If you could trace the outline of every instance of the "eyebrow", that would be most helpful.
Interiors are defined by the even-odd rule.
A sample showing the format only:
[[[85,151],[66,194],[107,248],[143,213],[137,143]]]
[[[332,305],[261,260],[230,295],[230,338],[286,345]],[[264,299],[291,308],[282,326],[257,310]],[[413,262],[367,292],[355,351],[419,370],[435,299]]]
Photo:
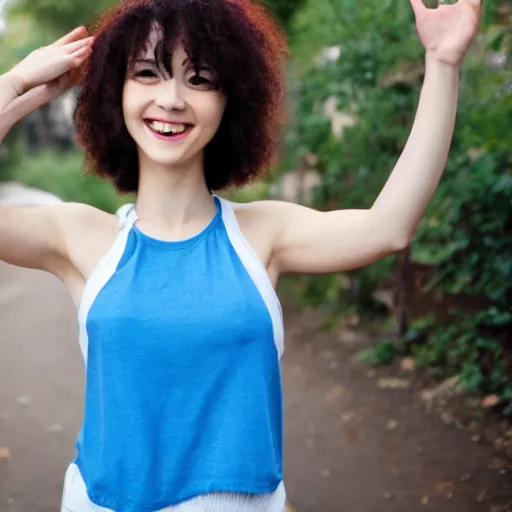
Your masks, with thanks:
[[[149,64],[158,67],[158,64],[156,60],[152,59],[151,59],[138,58],[134,60],[134,64]],[[209,66],[205,65],[201,65],[197,67],[197,71],[204,71],[208,72],[213,73],[213,71]],[[181,63],[183,67],[186,63],[190,61],[190,60],[191,59],[187,58]]]
[[[156,66],[157,62],[153,59],[136,58],[134,62],[139,63],[139,62],[142,63],[155,64]],[[187,58],[182,62],[182,66],[184,66],[189,60],[189,58]]]
[[[143,63],[156,65],[157,64],[155,60],[153,59],[146,59],[138,58],[133,61],[136,63]]]

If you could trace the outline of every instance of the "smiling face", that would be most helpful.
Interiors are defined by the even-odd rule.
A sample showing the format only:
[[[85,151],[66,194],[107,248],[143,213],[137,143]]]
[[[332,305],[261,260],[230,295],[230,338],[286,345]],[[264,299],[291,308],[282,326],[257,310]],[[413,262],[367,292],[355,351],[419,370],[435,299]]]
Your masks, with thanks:
[[[184,167],[198,162],[202,165],[204,149],[213,138],[221,122],[226,104],[226,97],[218,88],[214,72],[206,64],[194,65],[182,42],[178,39],[173,49],[170,61],[164,65],[158,57],[160,44],[158,31],[153,31],[145,49],[129,63],[123,90],[122,106],[124,119],[127,129],[137,146],[141,171],[147,162],[167,167]]]

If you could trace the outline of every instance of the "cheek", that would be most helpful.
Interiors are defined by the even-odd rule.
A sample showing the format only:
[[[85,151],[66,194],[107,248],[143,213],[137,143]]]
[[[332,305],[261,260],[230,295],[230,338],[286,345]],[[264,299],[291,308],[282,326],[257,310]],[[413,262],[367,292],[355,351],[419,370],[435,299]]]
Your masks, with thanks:
[[[140,109],[136,100],[134,102],[134,96],[136,99],[137,94],[129,84],[126,84],[123,90],[122,99],[122,110],[124,122],[126,126],[128,131],[132,137],[135,135],[134,130],[138,125],[138,121],[140,118]]]
[[[203,118],[208,126],[214,132],[218,129],[225,111],[226,102],[224,98],[216,98],[215,101],[211,101],[203,105],[202,114]]]
[[[128,127],[133,116],[132,109],[132,103],[130,100],[131,90],[130,92],[130,87],[125,85],[122,96],[122,110],[123,116],[125,123]]]

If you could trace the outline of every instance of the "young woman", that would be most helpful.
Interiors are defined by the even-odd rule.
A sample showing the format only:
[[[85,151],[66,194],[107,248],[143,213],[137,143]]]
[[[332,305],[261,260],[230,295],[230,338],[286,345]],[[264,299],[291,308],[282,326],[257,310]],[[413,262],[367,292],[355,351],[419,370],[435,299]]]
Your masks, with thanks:
[[[0,138],[20,119],[83,78],[76,114],[78,136],[85,149],[90,170],[110,178],[119,190],[137,192],[136,204],[123,207],[115,216],[78,203],[34,208],[0,207],[0,258],[14,265],[45,270],[59,276],[77,305],[81,346],[86,364],[85,418],[77,443],[77,456],[66,473],[62,511],[210,511],[283,512],[285,502],[282,466],[282,411],[279,360],[283,350],[283,323],[274,285],[283,272],[326,273],[343,271],[369,264],[408,245],[440,179],[447,158],[456,112],[459,66],[477,30],[480,14],[479,0],[459,0],[456,4],[427,9],[420,0],[411,0],[419,35],[426,50],[426,73],[416,119],[406,146],[385,186],[370,209],[320,212],[297,205],[272,201],[235,205],[211,193],[233,185],[244,185],[262,173],[272,161],[282,117],[284,41],[265,11],[248,0],[128,0],[102,18],[93,39],[80,27],[48,47],[37,50],[0,78]]]

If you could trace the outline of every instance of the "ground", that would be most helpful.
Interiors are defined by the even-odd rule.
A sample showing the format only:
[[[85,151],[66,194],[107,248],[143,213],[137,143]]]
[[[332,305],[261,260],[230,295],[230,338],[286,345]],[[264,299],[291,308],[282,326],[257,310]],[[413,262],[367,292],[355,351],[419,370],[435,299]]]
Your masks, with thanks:
[[[338,337],[321,330],[315,315],[301,313],[291,306],[284,309],[287,330],[286,351],[283,360],[283,383],[285,391],[285,477],[290,503],[297,512],[403,512],[434,510],[438,512],[502,512],[512,509],[512,474],[509,463],[490,446],[473,442],[470,435],[444,423],[436,412],[427,412],[424,402],[409,389],[381,389],[368,369],[353,362],[352,353]],[[83,395],[83,364],[79,350],[74,307],[57,280],[46,274],[0,264],[0,321],[1,329],[0,356],[0,512],[53,512],[59,510],[64,471],[74,454],[74,442],[82,417]]]

